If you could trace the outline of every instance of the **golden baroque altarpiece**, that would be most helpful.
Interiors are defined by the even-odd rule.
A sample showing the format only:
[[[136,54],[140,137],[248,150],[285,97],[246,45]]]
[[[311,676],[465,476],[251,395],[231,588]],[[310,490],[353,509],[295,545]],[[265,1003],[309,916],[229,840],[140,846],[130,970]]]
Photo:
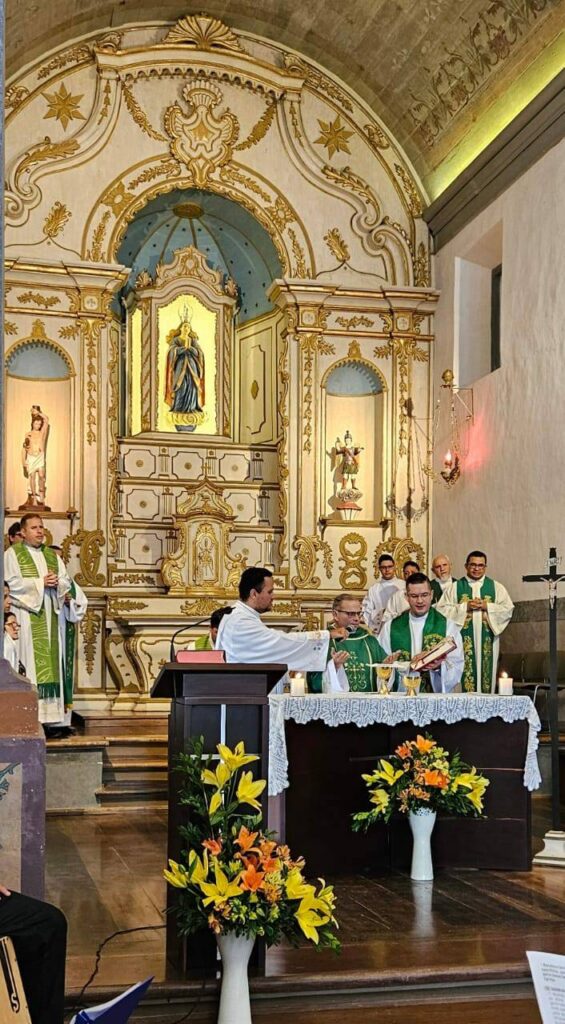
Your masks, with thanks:
[[[66,390],[66,435],[49,449],[47,489],[59,473],[67,494],[47,516],[49,530],[90,599],[89,613],[80,628],[76,704],[81,707],[143,706],[174,629],[234,598],[239,574],[246,565],[265,564],[274,570],[278,592],[270,621],[283,626],[322,624],[336,591],[367,589],[380,550],[427,558],[429,536],[428,481],[414,472],[413,427],[417,417],[425,448],[430,402],[432,319],[438,294],[431,287],[428,236],[421,214],[425,200],[405,156],[363,101],[323,69],[270,41],[247,37],[204,15],[184,18],[168,28],[139,25],[82,39],[29,66],[7,89],[6,316],[8,382],[15,396],[32,394],[33,384],[18,377],[18,353],[51,351],[68,367]],[[117,256],[125,231],[148,203],[175,190],[198,190],[226,198],[251,215],[272,242],[282,271],[267,287],[270,313],[238,322],[238,266],[227,277],[211,267],[193,239],[168,262],[138,276],[124,316],[113,299],[132,270]],[[211,413],[170,414],[162,399],[178,367],[159,339],[159,318],[165,308],[180,322],[166,335],[172,351],[182,332],[196,339],[194,310],[214,319],[204,355],[215,371],[207,377]],[[336,445],[349,429],[361,449],[360,505],[353,522],[336,507]],[[22,446],[7,422],[7,446]],[[11,500],[8,522],[17,519],[18,505]],[[194,308],[180,307],[187,295]]]

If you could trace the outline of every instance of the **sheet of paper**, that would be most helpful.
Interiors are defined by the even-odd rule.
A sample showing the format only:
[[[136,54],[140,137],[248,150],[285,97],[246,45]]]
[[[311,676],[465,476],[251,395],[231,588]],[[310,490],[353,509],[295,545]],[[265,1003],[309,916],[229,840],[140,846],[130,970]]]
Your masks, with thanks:
[[[565,1024],[565,956],[556,954],[533,951],[527,951],[527,955],[534,985],[537,1000],[543,1024]]]

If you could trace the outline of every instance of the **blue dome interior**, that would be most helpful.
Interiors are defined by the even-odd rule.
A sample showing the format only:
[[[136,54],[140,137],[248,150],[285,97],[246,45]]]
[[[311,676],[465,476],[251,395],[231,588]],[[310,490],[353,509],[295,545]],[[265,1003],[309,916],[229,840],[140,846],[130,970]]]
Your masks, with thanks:
[[[283,275],[280,259],[268,233],[246,209],[228,198],[207,191],[178,189],[152,199],[128,225],[117,254],[119,262],[132,268],[123,292],[133,290],[138,275],[144,270],[153,276],[158,263],[170,263],[175,251],[190,245],[197,247],[205,256],[210,267],[232,277],[238,285],[240,300],[239,321],[243,322],[267,312],[272,308],[265,291],[274,279]]]

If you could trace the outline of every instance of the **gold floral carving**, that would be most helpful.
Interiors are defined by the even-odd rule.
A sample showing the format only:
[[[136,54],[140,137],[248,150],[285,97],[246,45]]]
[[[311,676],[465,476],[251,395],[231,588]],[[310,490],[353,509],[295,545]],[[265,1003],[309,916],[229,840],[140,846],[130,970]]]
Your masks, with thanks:
[[[121,87],[127,109],[134,121],[143,132],[156,141],[167,142],[166,137],[151,125],[146,114],[139,105],[130,88],[125,82],[121,81]]]
[[[360,347],[359,341],[352,339],[349,344],[348,349],[347,358],[353,360],[358,360],[362,359],[362,355]]]
[[[288,415],[287,402],[290,375],[288,365],[288,332],[283,332],[281,339],[280,354],[278,364],[278,373],[279,389],[277,410],[278,414],[278,432],[277,453],[279,484],[279,494],[278,498],[279,514],[283,529],[279,544],[279,556],[283,558],[287,535],[288,487],[289,472],[287,462],[287,451],[289,419]]]
[[[383,149],[389,148],[390,143],[383,130],[378,126],[370,124],[363,126],[372,149],[376,151]]]
[[[57,200],[49,211],[43,223],[43,228],[44,236],[53,239],[59,235],[70,219],[72,215],[65,204]]]
[[[294,101],[291,101],[289,106],[292,126],[293,128],[294,134],[298,142],[303,143],[303,136],[301,131],[297,105]]]
[[[171,177],[180,175],[181,171],[181,166],[177,160],[173,159],[167,159],[154,166],[148,168],[130,181],[128,186],[130,190],[135,189],[141,184],[150,182],[160,177]]]
[[[328,232],[324,235],[324,239],[330,251],[340,263],[344,263],[350,259],[350,251],[338,228],[335,227],[328,230]]]
[[[52,71],[57,71],[71,64],[78,64],[92,59],[92,50],[87,44],[74,47],[59,54],[53,58],[39,70],[37,78],[41,80],[48,78]]]
[[[110,597],[108,603],[108,616],[111,618],[116,617],[118,618],[129,612],[141,611],[147,608],[147,603],[142,601],[137,601],[124,598]]]
[[[29,95],[29,89],[23,86],[14,84],[6,88],[4,105],[7,112],[15,112],[27,98]]]
[[[178,503],[178,514],[183,516],[208,515],[226,521],[231,521],[235,518],[232,507],[223,497],[223,488],[206,479],[191,488],[186,498]]]
[[[89,608],[80,624],[80,632],[83,639],[83,649],[85,658],[85,662],[88,675],[92,675],[94,669],[97,643],[97,639],[101,630],[101,618],[100,614]]]
[[[342,122],[339,113],[333,122],[328,122],[318,119],[318,123],[320,130],[320,136],[314,140],[315,144],[325,147],[328,151],[328,157],[331,159],[334,154],[339,152],[352,153],[347,142],[355,133],[351,131],[348,131]]]
[[[271,197],[269,193],[255,182],[253,178],[243,173],[234,166],[226,166],[221,169],[220,175],[222,179],[228,182],[234,182],[241,185],[260,197],[266,203],[271,203]],[[253,207],[247,206],[255,211],[255,216],[258,216],[259,212],[254,203]],[[241,203],[241,197],[237,197]]]
[[[402,182],[409,206],[410,212],[416,217],[421,216],[423,207],[421,197],[410,174],[399,164],[395,164],[395,170]]]
[[[32,304],[47,309],[59,304],[61,300],[58,296],[44,296],[37,292],[30,291],[29,291],[18,294],[17,299],[18,303],[25,305]]]
[[[237,37],[231,29],[218,19],[204,14],[182,17],[163,39],[166,44],[185,45],[195,49],[206,51],[215,51],[242,52],[242,47]]]
[[[335,347],[331,343],[324,340],[323,336],[309,333],[300,335],[299,340],[302,356],[303,400],[302,418],[303,422],[303,450],[309,454],[312,450],[312,432],[313,374],[315,358],[317,350],[326,355],[335,354]]]
[[[63,81],[58,90],[52,93],[43,93],[43,97],[46,101],[48,105],[48,109],[44,115],[44,119],[53,118],[61,123],[63,130],[66,130],[69,124],[74,120],[85,120],[85,116],[79,109],[81,100],[85,94],[72,95],[67,89]]]
[[[299,279],[307,279],[311,277],[312,272],[311,268],[307,267],[304,252],[293,229],[289,227],[288,232],[291,242],[293,254],[296,261],[292,271],[292,277]]]
[[[114,527],[114,523],[118,510],[118,493],[117,484],[119,449],[117,437],[118,433],[119,391],[119,337],[118,330],[114,327],[109,330],[109,348],[108,377],[109,397],[107,414],[108,418],[108,515],[109,552],[115,555],[117,548],[117,540]]]
[[[116,574],[112,574],[112,585],[151,586],[157,586],[157,580],[152,576],[136,571]]]
[[[102,260],[103,256],[103,243],[111,213],[111,210],[106,210],[103,215],[94,231],[93,236],[92,246],[87,254],[87,258],[93,262],[98,262]]]
[[[299,75],[312,87],[324,95],[336,100],[342,109],[353,112],[353,105],[341,88],[331,79],[309,64],[294,54],[285,53],[284,60],[286,69]]]
[[[17,335],[17,328],[16,324],[11,321],[4,321],[4,333],[8,335]]]
[[[79,560],[80,570],[76,576],[77,583],[81,586],[101,587],[105,585],[105,575],[99,571],[101,556],[101,548],[105,543],[104,534],[99,530],[90,531],[80,530],[70,538],[66,538],[65,542],[79,547]]]
[[[296,558],[297,574],[291,580],[292,586],[297,589],[319,589],[321,581],[319,577],[315,575],[317,566],[318,553],[322,554],[323,563],[327,579],[331,579],[333,566],[333,557],[330,545],[315,535],[309,536],[295,536],[292,546],[297,553]]]
[[[86,437],[90,447],[96,440],[97,412],[97,371],[98,349],[102,325],[101,321],[96,320],[80,319],[80,333],[86,353],[86,424],[87,430]]]
[[[218,597],[202,597],[195,600],[186,600],[180,607],[180,612],[185,615],[198,616],[202,616],[210,614],[218,607]]]
[[[399,431],[398,438],[399,442],[398,455],[402,456],[407,454],[408,428],[408,421],[407,400],[411,393],[411,380],[413,360],[424,362],[428,361],[428,352],[419,346],[416,338],[395,336],[390,338],[384,346],[377,346],[374,350],[375,357],[382,358],[394,357],[399,382],[398,386],[399,408]]]
[[[352,589],[365,589],[367,584],[366,562],[367,552],[367,541],[358,533],[352,532],[345,535],[341,540],[339,545],[340,559],[340,586],[343,590]]]
[[[234,147],[238,151],[243,151],[255,145],[265,137],[273,121],[276,110],[276,101],[271,100],[268,104],[264,112],[252,129],[246,139]]]
[[[178,541],[178,545],[174,553],[164,558],[161,567],[161,574],[163,582],[167,589],[176,592],[184,590],[184,585],[183,570],[186,564],[186,535],[185,530],[181,528],[176,531]]]
[[[363,315],[356,316],[349,318],[341,316],[336,318],[336,323],[347,330],[355,329],[362,326],[369,328],[373,326],[375,322]]]
[[[224,98],[219,86],[201,77],[183,88],[182,95],[188,107],[187,114],[177,102],[165,109],[164,126],[170,141],[171,154],[189,169],[196,187],[205,188],[213,172],[230,161],[239,135],[239,122],[229,109],[225,109],[219,116],[214,112]]]
[[[380,543],[375,550],[373,562],[373,567],[375,578],[378,579],[380,574],[378,564],[379,557],[383,554],[390,554],[393,558],[399,568],[406,560],[415,560],[422,568],[425,564],[426,560],[423,548],[411,538],[400,538],[393,536],[387,540]],[[400,574],[400,568],[397,573]]]
[[[135,197],[135,194],[127,189],[123,182],[118,182],[112,189],[107,192],[102,200],[104,204],[110,208],[116,217],[124,210]]]
[[[53,143],[48,135],[41,142],[35,144],[26,151],[15,172],[14,179],[15,191],[21,191],[21,180],[24,174],[37,164],[51,160],[61,159],[75,154],[80,150],[79,142],[74,138]]]
[[[307,631],[314,631],[323,628],[321,623],[322,619],[321,613],[316,613],[312,608],[303,613],[303,617],[304,629]]]
[[[99,125],[108,117],[111,101],[111,95],[112,91],[110,81],[106,81],[103,93],[104,98],[97,124]]]
[[[337,169],[326,164],[322,169],[323,174],[327,179],[348,190],[358,195],[374,212],[372,219],[365,225],[367,229],[374,227],[379,223],[381,216],[380,205],[376,196],[373,190],[363,178],[353,172],[349,166]]]
[[[417,253],[413,260],[414,276],[414,282],[415,286],[425,287],[429,287],[431,283],[430,261],[428,251],[424,242],[420,242],[418,246]]]
[[[242,573],[247,566],[247,562],[248,552],[246,551],[236,554],[232,554],[226,545],[224,551],[224,557],[227,571],[226,580],[226,590],[232,590],[237,592],[239,581]]]

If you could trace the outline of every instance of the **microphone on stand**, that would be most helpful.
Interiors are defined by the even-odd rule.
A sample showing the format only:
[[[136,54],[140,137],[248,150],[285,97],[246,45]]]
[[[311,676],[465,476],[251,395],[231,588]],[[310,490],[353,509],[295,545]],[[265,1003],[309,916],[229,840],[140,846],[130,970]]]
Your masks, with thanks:
[[[207,616],[194,622],[188,623],[177,630],[173,634],[170,645],[170,663],[175,660],[175,639],[184,632],[190,629],[205,623],[209,624],[210,616]]]

